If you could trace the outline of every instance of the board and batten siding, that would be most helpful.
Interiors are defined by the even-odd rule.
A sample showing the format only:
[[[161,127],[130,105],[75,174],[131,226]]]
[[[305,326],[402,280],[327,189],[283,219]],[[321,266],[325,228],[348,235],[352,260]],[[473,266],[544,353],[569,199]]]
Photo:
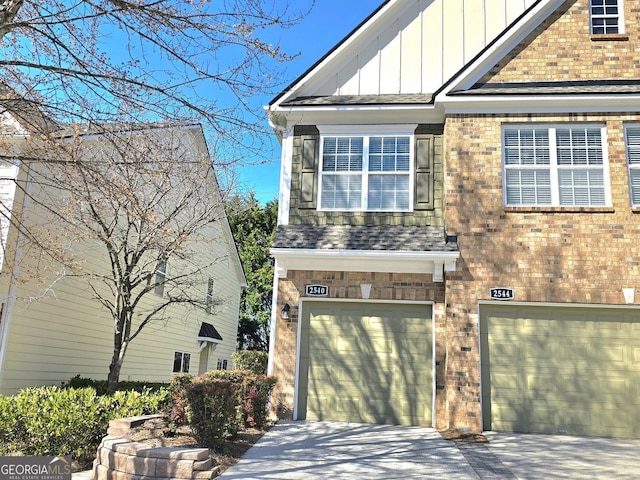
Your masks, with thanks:
[[[357,31],[350,39],[333,52],[334,57],[323,66],[299,91],[298,96],[403,94],[434,93],[449,79],[531,6],[537,0],[417,0],[406,2],[400,2],[374,17],[366,30],[360,36]]]

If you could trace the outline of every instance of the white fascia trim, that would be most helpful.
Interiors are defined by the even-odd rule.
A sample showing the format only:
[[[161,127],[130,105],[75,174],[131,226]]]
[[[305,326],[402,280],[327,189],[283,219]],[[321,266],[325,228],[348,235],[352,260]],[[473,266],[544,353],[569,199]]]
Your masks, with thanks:
[[[460,252],[420,252],[398,251],[370,251],[303,249],[282,249],[274,248],[269,251],[277,260],[276,276],[285,279],[289,270],[311,270],[365,272],[404,273],[433,274],[433,280],[437,282],[444,282],[444,272],[456,271],[456,260],[460,257]]]
[[[626,112],[640,109],[640,95],[560,95],[502,96],[483,96],[471,97],[466,95],[457,97],[449,97],[441,99],[441,103],[444,107],[447,114],[514,114],[557,113],[597,113]]]
[[[351,106],[316,109],[297,108],[286,111],[279,111],[277,115],[285,117],[288,125],[327,125],[338,121],[342,124],[362,125],[391,124],[402,124],[413,123],[417,124],[444,123],[444,111],[442,107],[429,104],[406,108],[398,108],[394,106],[382,105],[367,109]]]
[[[197,341],[202,342],[206,342],[210,343],[219,344],[223,343],[223,341],[209,337],[197,337]]]
[[[418,124],[396,124],[346,125],[332,125],[334,124],[324,125],[321,124],[316,126],[321,135],[345,135],[360,134],[364,135],[375,134],[379,134],[383,133],[388,136],[413,135]]]
[[[547,0],[534,7],[520,22],[512,27],[512,32],[508,32],[498,41],[488,49],[478,58],[467,66],[463,71],[459,73],[439,95],[437,100],[452,91],[461,89],[466,90],[476,83],[482,76],[509,52],[514,48],[522,41],[550,15],[554,11],[566,0]]]
[[[316,80],[323,70],[343,54],[352,44],[357,43],[364,33],[370,29],[372,24],[377,23],[386,16],[391,9],[402,0],[393,0],[384,5],[366,24],[361,25],[359,29],[353,32],[346,38],[325,58],[290,87],[289,92],[281,97],[273,106],[277,108],[280,104],[297,95],[299,90],[309,84]],[[384,31],[390,22],[394,20],[396,16],[392,16],[391,19],[381,26],[379,31]],[[407,10],[413,3],[407,1],[405,6],[399,14]],[[340,65],[336,68],[340,71]]]

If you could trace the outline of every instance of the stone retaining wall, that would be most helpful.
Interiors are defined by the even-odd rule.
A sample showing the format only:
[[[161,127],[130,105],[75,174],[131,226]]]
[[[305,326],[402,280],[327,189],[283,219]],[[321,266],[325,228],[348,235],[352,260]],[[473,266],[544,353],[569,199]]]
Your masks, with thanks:
[[[211,479],[217,477],[219,466],[212,467],[212,461],[209,455],[209,450],[204,448],[155,447],[124,438],[130,429],[141,425],[148,420],[160,417],[159,415],[150,415],[116,420],[110,422],[107,436],[103,439],[98,449],[93,468],[94,480],[151,480],[155,478],[169,479],[200,480]]]

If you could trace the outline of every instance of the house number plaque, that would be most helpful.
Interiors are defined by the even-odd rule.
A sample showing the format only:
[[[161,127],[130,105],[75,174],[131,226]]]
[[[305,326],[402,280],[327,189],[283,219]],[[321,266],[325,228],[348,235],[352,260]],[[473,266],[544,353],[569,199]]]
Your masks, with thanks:
[[[515,298],[515,294],[514,289],[508,288],[490,288],[490,298],[497,300],[512,300]]]
[[[325,285],[306,285],[305,292],[306,296],[324,297],[328,295],[329,291],[329,287]]]

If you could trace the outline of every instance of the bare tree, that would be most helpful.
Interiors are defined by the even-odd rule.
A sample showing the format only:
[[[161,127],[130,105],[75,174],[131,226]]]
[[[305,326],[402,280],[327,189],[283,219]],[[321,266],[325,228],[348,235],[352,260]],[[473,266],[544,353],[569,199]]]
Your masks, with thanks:
[[[225,148],[216,152],[216,160],[221,163],[223,152],[235,160],[240,150],[232,147],[241,145],[244,152],[259,148],[268,135],[261,135],[265,127],[261,112],[251,108],[250,99],[282,85],[282,63],[292,58],[267,39],[276,36],[278,29],[293,26],[312,5],[314,0],[296,0],[294,9],[283,0],[5,0],[0,3],[0,84],[37,108],[46,117],[58,123],[77,122],[96,124],[148,121],[198,121],[214,136],[225,138]],[[52,125],[35,121],[38,130],[45,131]]]
[[[252,98],[283,86],[283,63],[292,58],[267,39],[276,31],[296,24],[315,0],[296,0],[294,9],[286,0],[0,0],[0,167],[10,173],[2,181],[15,183],[26,203],[16,206],[0,202],[0,225],[3,249],[19,239],[24,257],[21,278],[41,277],[44,287],[52,290],[59,279],[72,276],[85,279],[92,295],[110,312],[114,327],[114,350],[109,372],[109,385],[115,386],[128,345],[149,322],[169,321],[174,309],[214,308],[201,293],[208,269],[222,258],[194,254],[199,245],[214,241],[207,229],[224,214],[211,163],[219,174],[223,166],[257,155],[271,137],[260,111],[251,107]],[[184,136],[182,126],[196,122],[204,127],[212,157],[205,154],[202,132]],[[91,260],[79,253],[89,245],[98,252]],[[3,271],[11,271],[7,264],[18,260],[4,258]],[[9,223],[18,237],[8,239]],[[42,273],[41,264],[53,265]]]
[[[130,343],[151,323],[167,322],[186,317],[194,309],[210,311],[224,298],[214,301],[205,294],[207,282],[218,263],[230,260],[215,245],[230,241],[219,233],[227,222],[224,209],[224,195],[217,183],[200,126],[122,126],[96,132],[74,128],[62,133],[55,146],[48,142],[33,146],[28,164],[29,178],[22,191],[31,204],[30,218],[22,223],[32,236],[23,238],[25,243],[38,242],[35,249],[47,254],[45,264],[49,267],[47,283],[41,283],[46,291],[65,276],[79,278],[86,282],[91,296],[107,310],[113,322],[113,353],[108,376],[109,388],[117,386],[120,370]]]

